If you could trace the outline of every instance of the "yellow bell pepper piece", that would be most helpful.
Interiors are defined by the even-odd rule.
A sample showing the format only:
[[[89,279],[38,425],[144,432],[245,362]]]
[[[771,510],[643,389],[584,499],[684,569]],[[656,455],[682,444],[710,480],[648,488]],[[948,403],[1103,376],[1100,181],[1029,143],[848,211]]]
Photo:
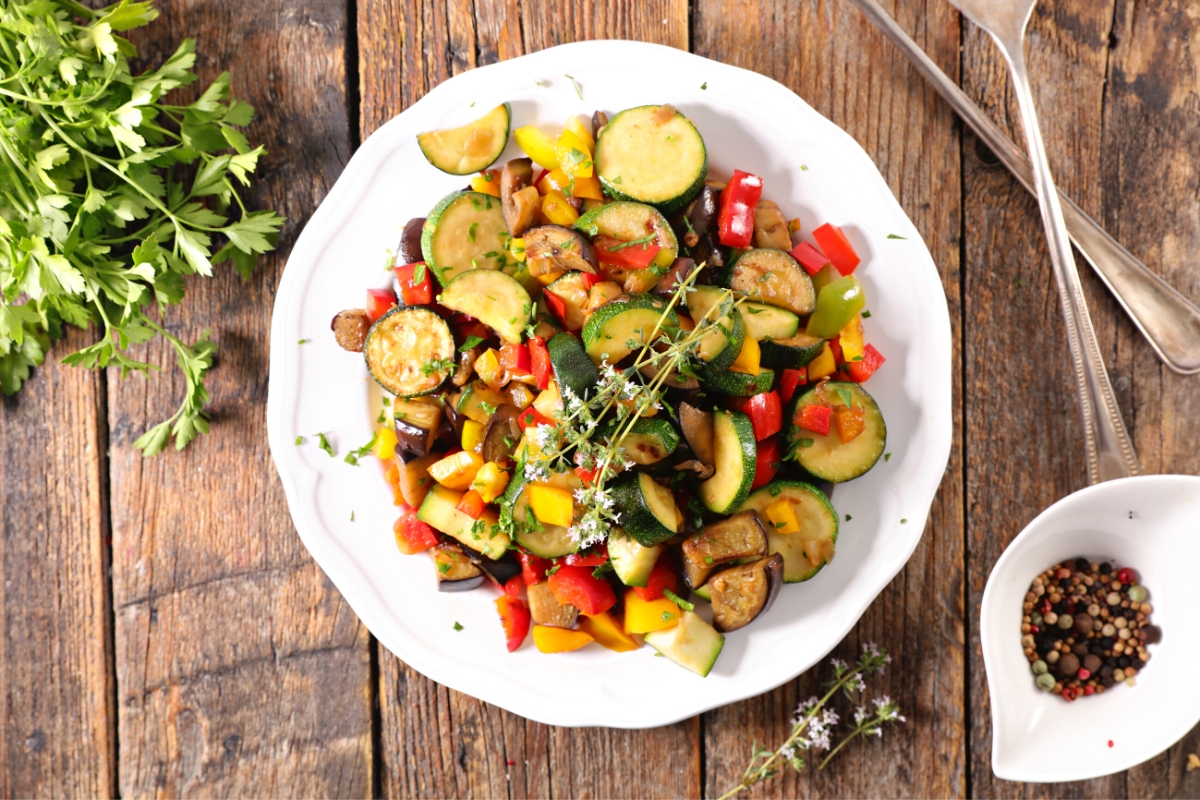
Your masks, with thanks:
[[[827,341],[823,347],[822,351],[808,364],[807,371],[809,381],[813,382],[829,376],[836,372],[836,362],[830,346]]]
[[[605,199],[599,180],[594,177],[577,177],[572,191],[573,197],[584,199],[601,200]]]
[[[489,348],[477,358],[474,364],[475,371],[484,382],[493,390],[499,390],[504,384],[504,368],[500,362],[498,352],[493,348]]]
[[[374,449],[374,455],[381,460],[393,459],[395,455],[395,449],[398,442],[394,429],[389,427],[379,429],[377,433]]]
[[[562,527],[569,527],[573,522],[574,499],[570,491],[562,488],[539,484],[533,484],[528,487],[529,495],[529,504],[538,520],[546,524],[556,525]]]
[[[569,131],[580,139],[586,146],[588,153],[594,152],[595,142],[590,129],[590,124],[584,123],[576,115],[569,116],[564,126],[564,131]]]
[[[537,411],[552,419],[561,417],[564,408],[557,381],[551,380],[547,388],[537,395],[532,404]]]
[[[517,262],[524,263],[526,258],[525,243],[524,238],[517,237],[510,239],[508,248],[509,252]]]
[[[845,362],[862,361],[864,354],[864,339],[861,315],[857,314],[839,333],[839,341]]]
[[[500,197],[499,174],[492,171],[487,172],[473,177],[470,182],[470,187],[474,191],[490,195],[496,197]]]
[[[463,450],[448,456],[431,465],[428,469],[429,474],[441,485],[449,489],[462,490],[470,486],[484,462],[480,455],[467,450]]]
[[[478,492],[485,503],[491,503],[503,493],[509,481],[509,474],[497,462],[487,462],[481,467],[470,487]]]
[[[593,636],[581,630],[572,630],[550,626],[534,625],[532,633],[535,645],[541,653],[555,653],[576,651],[595,640]]]
[[[528,385],[518,382],[511,382],[505,392],[508,401],[518,409],[522,411],[529,407],[533,402],[535,398],[534,392]]]
[[[461,438],[461,446],[464,451],[479,452],[481,451],[484,435],[484,425],[473,420],[468,419],[463,424],[463,428]]]
[[[631,588],[625,595],[624,631],[628,634],[633,633],[642,634],[671,627],[678,624],[681,610],[675,603],[665,597],[651,601],[642,600]]]
[[[546,169],[553,169],[559,167],[558,157],[556,153],[556,141],[534,126],[524,126],[513,131],[513,135],[519,147],[536,163]]]
[[[579,214],[560,192],[552,190],[542,198],[542,213],[550,223],[566,227],[571,226],[578,219]]]
[[[791,502],[782,499],[773,503],[766,508],[765,512],[775,532],[779,534],[792,534],[800,532],[800,525],[793,506]]]
[[[630,635],[625,633],[619,623],[607,611],[592,617],[580,616],[580,629],[593,637],[597,643],[606,648],[618,652],[625,652],[638,649],[641,644]]]
[[[744,341],[742,348],[737,358],[729,367],[729,371],[754,376],[758,376],[761,370],[760,366],[761,350],[757,341],[747,336]]]
[[[566,174],[584,178],[593,176],[593,169],[591,149],[584,140],[571,131],[564,131],[557,141],[555,150],[558,160],[558,165]]]
[[[537,276],[536,280],[544,286],[547,286],[565,274],[565,271],[555,269],[538,276]]]

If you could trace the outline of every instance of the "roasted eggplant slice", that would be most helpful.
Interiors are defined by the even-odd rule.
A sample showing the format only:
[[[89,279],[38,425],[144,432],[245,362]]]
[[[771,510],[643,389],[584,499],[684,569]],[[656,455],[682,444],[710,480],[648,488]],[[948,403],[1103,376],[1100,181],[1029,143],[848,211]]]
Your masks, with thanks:
[[[696,268],[696,263],[694,259],[687,257],[678,257],[672,264],[666,273],[654,287],[653,293],[670,297],[674,294],[680,283],[688,279]]]
[[[790,250],[792,246],[787,221],[777,204],[769,200],[760,200],[756,206],[754,214],[755,223],[754,244],[755,248],[768,248],[784,250]]]
[[[706,184],[691,203],[671,219],[672,225],[681,242],[690,249],[696,247],[702,235],[716,229],[718,210],[718,193]]]
[[[533,172],[531,158],[511,159],[502,169],[500,186],[503,215],[510,234],[515,237],[520,237],[535,224],[540,206],[540,197],[533,184]]]
[[[399,481],[400,491],[405,503],[414,508],[420,507],[433,484],[435,480],[428,474],[428,468],[443,457],[439,454],[432,454],[409,460],[399,465]]]
[[[594,274],[599,264],[591,243],[579,232],[556,225],[543,225],[526,231],[524,235],[527,267],[532,276],[539,276],[561,271],[574,270]]]
[[[531,617],[535,624],[564,628],[570,628],[574,626],[578,616],[578,609],[571,605],[560,604],[554,595],[547,580],[527,587],[527,592]]]
[[[593,139],[597,138],[601,129],[608,124],[609,118],[605,111],[596,110],[592,116],[591,122]]]
[[[684,573],[690,587],[696,588],[704,584],[710,575],[722,565],[734,560],[764,556],[768,554],[768,542],[766,532],[755,512],[747,511],[721,520],[706,526],[699,532],[683,541],[681,548]]]
[[[714,627],[719,631],[726,633],[743,627],[769,609],[779,593],[782,583],[783,558],[777,553],[746,564],[735,566],[717,573],[708,581],[713,613]]]
[[[493,559],[469,547],[464,546],[464,550],[467,555],[486,575],[491,581],[501,588],[513,578],[521,574],[521,567],[520,563],[512,551],[507,551],[498,559]]]
[[[485,580],[484,573],[466,554],[460,544],[449,542],[441,542],[428,551],[435,565],[439,591],[447,592],[462,591],[478,588]]]
[[[705,465],[711,467],[715,466],[714,424],[713,413],[703,411],[688,403],[682,401],[678,407],[678,411],[681,428],[690,448],[697,458]]]
[[[482,448],[482,456],[485,462],[501,463],[511,459],[522,434],[518,421],[520,411],[514,406],[506,403],[498,407],[489,421],[485,430]]]
[[[458,363],[457,368],[451,379],[454,386],[461,387],[468,383],[473,373],[473,366],[481,351],[478,345],[458,354]]]
[[[331,329],[334,333],[337,344],[345,350],[362,353],[371,323],[366,311],[362,309],[348,309],[338,313],[331,321]]]
[[[396,265],[405,265],[420,262],[424,260],[422,253],[421,242],[422,234],[426,218],[413,218],[404,227],[399,245],[397,249],[396,260]]]
[[[429,401],[422,399],[411,399],[395,398],[393,405],[395,420],[395,430],[399,447],[406,452],[416,456],[425,456],[431,451],[437,438],[442,416],[442,406],[435,401]]]
[[[674,469],[677,471],[689,470],[695,473],[695,480],[705,480],[713,475],[715,470],[712,466],[706,465],[698,459],[692,459],[675,465]]]

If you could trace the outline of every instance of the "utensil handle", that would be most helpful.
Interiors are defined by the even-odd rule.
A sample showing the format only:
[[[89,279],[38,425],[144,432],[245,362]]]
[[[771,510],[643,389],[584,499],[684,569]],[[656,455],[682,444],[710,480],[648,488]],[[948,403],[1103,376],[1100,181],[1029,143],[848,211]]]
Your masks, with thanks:
[[[1056,189],[1069,236],[1100,277],[1164,363],[1175,372],[1187,375],[1200,373],[1200,309],[1148,268],[1114,239],[1070,199]],[[909,59],[921,74],[971,127],[1029,192],[1037,195],[1030,160],[982,110],[956,85],[874,0],[852,0],[860,9]]]
[[[1043,221],[1050,247],[1050,252],[1067,329],[1067,336],[1075,371],[1084,424],[1090,483],[1141,474],[1140,468],[1105,369],[1083,294],[1059,200],[1051,175],[1027,73],[1021,37],[1011,44],[993,35],[1009,63],[1024,127]]]

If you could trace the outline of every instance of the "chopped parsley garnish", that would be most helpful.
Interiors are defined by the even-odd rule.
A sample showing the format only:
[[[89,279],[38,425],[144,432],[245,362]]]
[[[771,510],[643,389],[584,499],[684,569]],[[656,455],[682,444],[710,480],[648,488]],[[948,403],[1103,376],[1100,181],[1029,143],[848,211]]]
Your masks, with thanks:
[[[302,345],[308,342],[307,338],[302,338],[298,340],[298,344]]]
[[[658,237],[656,233],[652,233],[643,237],[616,245],[609,248],[610,253],[636,245],[641,245],[643,250],[647,249],[647,245]]]
[[[431,359],[423,363],[420,368],[423,375],[428,376],[438,373],[449,371],[455,367],[453,357],[451,356],[442,359]]]
[[[454,624],[453,628],[455,631],[459,631],[463,630],[463,626],[458,622],[456,621]]]
[[[906,240],[906,237],[895,234],[888,234],[887,238],[889,239],[893,239]]]
[[[707,83],[706,81],[701,85],[700,89],[702,90],[706,90],[707,88]]]
[[[468,235],[469,239],[473,244],[476,240],[476,231],[478,226],[478,222],[472,222],[468,230]]]
[[[662,618],[665,622],[675,618],[677,616],[669,612],[664,611],[662,614]]]
[[[848,388],[844,387],[838,387],[836,391],[839,397],[847,408],[851,408],[854,406],[852,394]]]
[[[381,410],[377,418],[376,423],[381,425],[386,422],[386,409],[381,409]]]
[[[852,518],[852,516],[848,513],[845,515],[845,519],[847,522],[851,520]]]
[[[663,595],[677,605],[681,609],[685,611],[694,611],[694,604],[681,598],[669,589],[663,589]]]
[[[773,484],[768,487],[768,490],[772,497],[777,497],[782,491],[782,487],[774,484]]]
[[[900,521],[901,524],[905,524],[907,523],[907,519],[906,518],[902,518]]]
[[[374,447],[378,438],[378,434],[373,434],[371,440],[362,446],[349,452],[344,459],[345,463],[353,465],[357,465],[358,459],[364,457],[370,453]]]
[[[470,350],[483,342],[484,339],[475,335],[469,335],[464,341],[462,345],[458,348],[459,352],[466,352]]]
[[[424,283],[426,279],[426,264],[423,262],[419,262],[415,267],[413,272],[412,283],[414,287]]]
[[[861,317],[862,319],[866,319],[871,317],[871,313],[869,310],[865,310],[861,312]]]
[[[714,563],[714,559],[710,556],[705,556],[705,560],[706,564],[710,565]]]
[[[451,567],[450,563],[444,562],[438,564],[438,570],[443,574],[448,573]]]
[[[350,517],[350,522],[354,522],[355,520],[355,513],[352,509]]]
[[[612,181],[613,184],[622,184],[622,180],[621,176],[615,176]]]
[[[886,462],[890,460],[891,453],[885,453],[884,457]]]
[[[323,432],[316,433],[319,448],[325,452],[331,457],[335,457],[335,453],[327,438]]]
[[[815,442],[810,438],[801,438],[798,443],[800,447],[808,448],[813,446]]]
[[[564,78],[565,77],[572,81],[572,84],[580,100],[582,101],[583,97],[580,86],[577,80],[572,77],[572,76],[564,74]]]
[[[304,444],[306,440],[304,436],[298,435],[295,440],[295,445],[299,446]]]

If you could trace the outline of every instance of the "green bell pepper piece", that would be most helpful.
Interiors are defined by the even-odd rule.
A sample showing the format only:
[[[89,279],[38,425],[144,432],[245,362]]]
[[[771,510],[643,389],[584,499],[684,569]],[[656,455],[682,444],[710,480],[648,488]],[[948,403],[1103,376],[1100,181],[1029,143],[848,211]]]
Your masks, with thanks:
[[[808,322],[806,331],[807,335],[828,339],[834,338],[865,306],[865,296],[861,285],[853,275],[848,275],[821,288],[817,298],[816,307]]]

